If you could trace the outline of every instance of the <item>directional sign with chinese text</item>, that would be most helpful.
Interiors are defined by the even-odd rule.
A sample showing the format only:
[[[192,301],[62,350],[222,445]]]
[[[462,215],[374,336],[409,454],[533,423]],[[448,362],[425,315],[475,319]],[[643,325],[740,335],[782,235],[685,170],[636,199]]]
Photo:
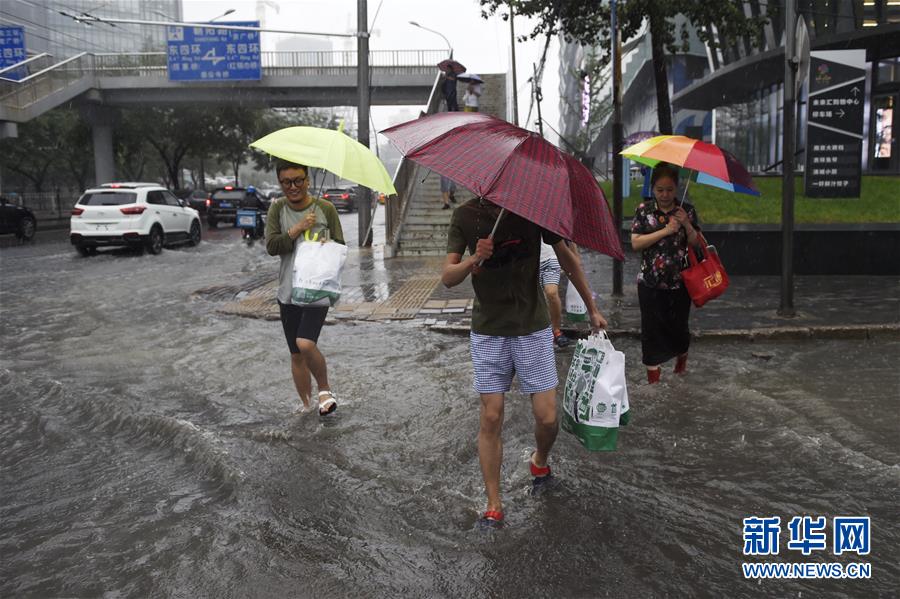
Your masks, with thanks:
[[[808,197],[860,197],[861,159],[865,97],[865,50],[812,51],[809,78],[809,97],[807,105],[807,129],[805,193]]]
[[[0,26],[0,69],[13,65],[26,59],[25,39],[24,28],[20,26]],[[0,75],[5,78],[18,80],[25,76],[25,66],[18,70],[18,68]]]
[[[198,25],[194,27],[184,26],[171,26],[167,28],[168,53],[168,75],[170,81],[216,81],[257,80],[261,79],[261,69],[259,32],[215,28],[216,23]],[[221,23],[228,25],[252,27],[259,27],[259,21]]]

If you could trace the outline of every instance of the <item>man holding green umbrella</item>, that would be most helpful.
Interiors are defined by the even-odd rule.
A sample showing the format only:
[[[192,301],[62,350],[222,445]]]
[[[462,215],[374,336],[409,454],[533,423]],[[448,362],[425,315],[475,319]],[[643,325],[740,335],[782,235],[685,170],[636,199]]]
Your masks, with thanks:
[[[328,381],[326,362],[317,345],[319,336],[327,314],[329,304],[327,299],[320,305],[295,305],[291,303],[294,246],[298,238],[323,241],[330,240],[344,244],[343,233],[337,211],[331,203],[309,196],[309,170],[307,166],[280,159],[276,165],[276,173],[284,195],[273,202],[268,211],[265,236],[267,252],[273,256],[280,256],[279,284],[277,296],[284,333],[291,355],[291,370],[294,383],[302,404],[302,412],[312,410],[310,373],[316,380],[318,391],[318,407],[320,416],[328,415],[336,409],[337,403]]]
[[[291,303],[293,266],[292,257],[295,243],[302,234],[305,239],[331,240],[344,244],[343,233],[336,209],[327,201],[314,198],[309,194],[309,167],[325,169],[342,178],[390,195],[397,194],[392,181],[381,162],[371,150],[345,134],[341,125],[338,130],[302,126],[290,127],[273,132],[253,142],[251,146],[278,159],[276,171],[284,196],[272,204],[267,215],[266,242],[268,254],[281,256],[278,298],[285,335],[291,354],[293,379],[305,411],[310,409],[311,386],[310,373],[316,379],[319,392],[319,413],[323,416],[335,411],[337,404],[328,382],[326,363],[316,344],[329,306],[298,306]]]

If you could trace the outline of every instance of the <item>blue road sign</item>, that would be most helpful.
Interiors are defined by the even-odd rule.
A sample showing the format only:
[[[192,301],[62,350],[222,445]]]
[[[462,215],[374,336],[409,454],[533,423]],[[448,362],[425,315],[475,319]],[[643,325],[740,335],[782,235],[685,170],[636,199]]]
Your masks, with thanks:
[[[0,26],[0,69],[13,65],[26,59],[25,39],[24,28],[20,26]],[[20,69],[17,69],[3,73],[0,77],[17,80],[20,79],[26,75],[25,66]]]
[[[171,26],[167,28],[168,52],[168,75],[170,81],[216,81],[261,80],[261,69],[259,32],[234,30],[217,28],[218,22],[193,26]],[[220,23],[226,25],[259,27],[259,21]]]

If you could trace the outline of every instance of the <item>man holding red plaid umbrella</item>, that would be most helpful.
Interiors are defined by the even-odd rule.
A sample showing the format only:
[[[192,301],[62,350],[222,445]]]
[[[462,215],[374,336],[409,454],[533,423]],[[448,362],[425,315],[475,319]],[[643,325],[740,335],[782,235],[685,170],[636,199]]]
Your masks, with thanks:
[[[480,431],[478,437],[479,456],[487,495],[487,508],[479,523],[493,528],[503,522],[503,512],[499,485],[502,456],[501,434],[505,398],[515,374],[521,392],[531,395],[535,423],[536,450],[531,454],[530,463],[534,492],[539,492],[553,482],[548,459],[558,431],[556,392],[558,381],[548,309],[539,281],[539,264],[542,240],[552,246],[560,264],[585,302],[593,330],[605,329],[607,322],[595,304],[579,261],[560,236],[510,212],[503,215],[492,236],[491,231],[501,212],[500,207],[482,198],[473,198],[454,211],[448,235],[448,251],[441,280],[448,288],[457,285],[471,275],[476,296],[470,336],[475,388],[481,399]],[[463,258],[467,249],[470,256]]]

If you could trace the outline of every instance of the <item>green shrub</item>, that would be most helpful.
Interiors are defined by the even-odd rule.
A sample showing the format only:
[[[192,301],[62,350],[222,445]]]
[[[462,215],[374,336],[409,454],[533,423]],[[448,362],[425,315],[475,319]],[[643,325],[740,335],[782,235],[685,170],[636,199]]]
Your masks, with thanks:
[[[809,198],[803,195],[803,177],[797,177],[795,181],[795,222],[807,224],[878,223],[900,223],[900,177],[886,176],[862,176],[861,198]],[[779,224],[781,220],[781,177],[755,177],[754,181],[761,193],[759,197],[733,193],[709,186],[691,182],[689,196],[696,207],[703,222],[713,224]],[[640,182],[633,182],[631,197],[625,198],[623,213],[626,219],[630,218],[639,202],[642,188]],[[612,182],[600,182],[611,207],[612,203]]]

